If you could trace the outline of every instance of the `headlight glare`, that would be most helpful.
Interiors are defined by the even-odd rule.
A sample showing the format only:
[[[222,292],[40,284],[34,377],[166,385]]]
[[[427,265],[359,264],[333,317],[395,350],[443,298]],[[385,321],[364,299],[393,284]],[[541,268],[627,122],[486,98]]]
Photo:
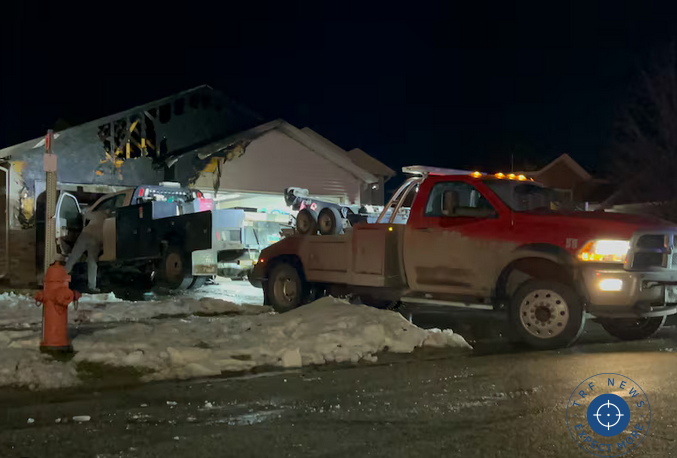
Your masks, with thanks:
[[[578,258],[582,261],[597,262],[620,263],[624,263],[626,258],[627,253],[630,247],[629,241],[625,240],[595,240],[587,242],[579,253]]]

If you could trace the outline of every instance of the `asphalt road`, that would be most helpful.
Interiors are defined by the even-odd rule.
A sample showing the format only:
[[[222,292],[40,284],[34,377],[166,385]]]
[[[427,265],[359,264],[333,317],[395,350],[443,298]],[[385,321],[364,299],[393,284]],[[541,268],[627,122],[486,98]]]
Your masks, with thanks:
[[[648,437],[628,456],[665,457],[677,454],[677,332],[672,328],[665,329],[657,339],[626,344],[609,338],[593,323],[577,346],[561,351],[534,352],[505,340],[501,321],[451,318],[454,325],[476,340],[477,351],[467,354],[450,351],[429,351],[403,356],[384,355],[377,364],[338,366],[237,378],[166,383],[55,393],[2,392],[0,398],[4,413],[0,418],[0,457],[166,457],[295,456],[360,457],[364,456],[561,457],[592,456],[579,448],[568,432],[564,414],[571,393],[581,381],[597,373],[608,372],[624,374],[640,384],[650,401],[652,417]],[[90,422],[76,423],[71,418],[78,415],[91,416]],[[420,323],[440,324],[439,318],[423,318]]]

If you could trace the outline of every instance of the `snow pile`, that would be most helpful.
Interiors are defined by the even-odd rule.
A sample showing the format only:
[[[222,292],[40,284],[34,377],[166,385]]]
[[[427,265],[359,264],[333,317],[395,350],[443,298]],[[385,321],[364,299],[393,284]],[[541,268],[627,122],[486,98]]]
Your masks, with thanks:
[[[55,361],[50,357],[39,352],[39,333],[32,331],[5,331],[0,333],[0,386],[20,386],[35,389],[63,388],[77,385],[79,381],[74,363],[64,363]]]
[[[161,322],[153,325],[136,323],[99,331],[75,339],[73,344],[77,353],[74,360],[118,366],[130,366],[150,373],[144,379],[151,380],[198,377],[218,375],[225,371],[241,371],[263,366],[294,367],[332,362],[357,362],[361,360],[376,361],[375,353],[386,351],[406,353],[423,346],[471,348],[463,338],[448,330],[427,331],[414,326],[397,313],[364,306],[357,306],[331,298],[325,298],[284,314],[266,314],[225,318],[196,317],[192,319]]]
[[[28,327],[32,324],[40,323],[42,319],[42,312],[40,308],[36,306],[34,298],[28,296],[20,295],[10,292],[0,293],[0,326],[4,327],[11,326]]]
[[[69,322],[74,323],[109,322],[122,321],[136,321],[162,317],[201,315],[233,315],[238,314],[251,315],[272,312],[270,307],[243,304],[239,305],[233,302],[204,296],[200,301],[190,297],[180,297],[157,301],[130,302],[119,299],[112,293],[106,294],[84,294],[78,302],[78,310],[74,310],[74,304],[69,305]],[[27,328],[38,325],[42,322],[42,308],[37,306],[33,297],[4,292],[0,297],[0,328]]]
[[[137,321],[160,317],[199,315],[253,315],[273,312],[270,307],[243,304],[239,305],[232,302],[206,297],[199,300],[185,297],[165,301],[143,302],[121,302],[108,303],[103,306],[91,305],[87,304],[76,312],[76,321],[81,322],[100,322]]]

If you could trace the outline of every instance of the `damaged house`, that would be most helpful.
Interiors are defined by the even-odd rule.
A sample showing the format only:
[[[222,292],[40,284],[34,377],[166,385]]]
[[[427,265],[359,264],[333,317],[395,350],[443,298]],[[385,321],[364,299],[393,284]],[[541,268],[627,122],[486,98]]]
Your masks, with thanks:
[[[73,194],[84,207],[105,194],[145,184],[154,185],[166,181],[174,181],[202,191],[213,198],[218,208],[246,207],[264,213],[283,213],[287,210],[282,191],[291,186],[306,188],[315,196],[342,203],[383,204],[383,183],[396,173],[361,150],[345,151],[308,128],[299,129],[282,120],[267,121],[207,86],[202,86],[164,99],[55,133],[53,147],[58,159],[58,191]],[[44,245],[45,174],[43,168],[45,138],[38,138],[0,150],[0,189],[3,220],[0,226],[0,278],[12,285],[34,285],[42,275],[42,256]]]

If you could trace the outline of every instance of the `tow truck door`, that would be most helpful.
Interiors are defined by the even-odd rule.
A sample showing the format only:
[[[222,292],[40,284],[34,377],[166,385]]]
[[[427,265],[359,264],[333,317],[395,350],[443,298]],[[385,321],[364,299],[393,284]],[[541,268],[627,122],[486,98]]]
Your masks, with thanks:
[[[83,223],[80,206],[76,198],[72,195],[62,191],[57,202],[55,214],[56,216],[55,233],[57,248],[57,253],[65,257],[70,253],[83,227]]]
[[[492,205],[473,184],[461,181],[435,179],[432,183],[424,183],[420,192],[425,198],[419,202],[408,222],[405,232],[404,259],[408,283],[411,289],[421,292],[468,296],[476,295],[486,297],[491,291],[494,271],[499,262],[502,242],[492,238],[504,223]]]

